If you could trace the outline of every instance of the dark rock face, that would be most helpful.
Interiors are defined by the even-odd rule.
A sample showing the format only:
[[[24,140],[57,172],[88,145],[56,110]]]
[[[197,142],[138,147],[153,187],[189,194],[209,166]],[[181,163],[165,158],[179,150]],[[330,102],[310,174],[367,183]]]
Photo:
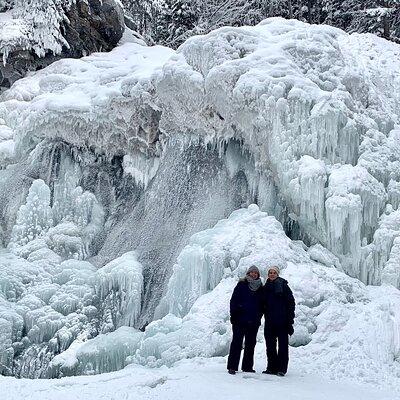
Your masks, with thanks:
[[[115,47],[115,46],[121,38],[124,31],[124,16],[122,8],[113,0],[90,0],[87,4],[84,0],[79,0],[76,5],[69,10],[66,14],[70,21],[69,25],[65,26],[64,36],[71,47],[67,56],[77,57],[97,51],[108,51]]]
[[[15,81],[25,76],[28,71],[35,71],[43,68],[55,61],[59,59],[68,57],[77,58],[84,56],[97,51],[109,51],[114,48],[122,36],[125,28],[124,21],[124,14],[121,6],[114,0],[77,0],[75,4],[65,13],[69,21],[61,26],[61,32],[71,48],[64,47],[61,53],[56,55],[49,51],[43,59],[39,57],[32,51],[22,50],[15,50],[9,54],[6,65],[0,64],[0,91],[11,86]]]

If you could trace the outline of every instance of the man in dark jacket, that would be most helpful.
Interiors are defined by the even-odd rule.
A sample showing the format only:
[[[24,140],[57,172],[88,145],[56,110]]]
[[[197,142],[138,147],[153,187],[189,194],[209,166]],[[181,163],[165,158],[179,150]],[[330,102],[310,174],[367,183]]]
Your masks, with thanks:
[[[230,302],[230,315],[232,326],[233,336],[230,348],[227,367],[230,374],[235,374],[238,368],[243,342],[245,339],[244,353],[242,363],[242,371],[247,372],[255,372],[253,368],[254,358],[254,350],[256,343],[256,337],[261,322],[262,314],[262,283],[260,277],[260,272],[256,266],[251,266],[248,270],[245,277],[239,281],[233,292]]]
[[[274,266],[269,268],[268,273],[268,278],[263,288],[263,301],[265,321],[264,333],[267,351],[267,369],[262,373],[273,374],[283,376],[286,374],[289,360],[288,341],[288,336],[293,334],[293,327],[295,312],[295,303],[293,295],[287,281],[279,276],[279,268]]]

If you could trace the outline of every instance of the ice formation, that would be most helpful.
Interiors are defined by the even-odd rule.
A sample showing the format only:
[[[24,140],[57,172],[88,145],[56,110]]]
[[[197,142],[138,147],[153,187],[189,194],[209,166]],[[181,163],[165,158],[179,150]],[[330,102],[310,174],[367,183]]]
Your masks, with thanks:
[[[295,346],[293,359],[303,357],[311,362],[304,367],[309,371],[324,371],[333,378],[371,379],[376,381],[384,377],[389,385],[395,385],[398,380],[395,376],[400,370],[400,366],[396,360],[400,353],[400,343],[398,339],[400,332],[400,292],[391,286],[369,287],[339,271],[333,266],[328,267],[312,261],[308,253],[300,244],[292,242],[284,233],[282,227],[274,218],[259,210],[255,204],[248,208],[238,210],[212,228],[195,234],[178,258],[182,263],[174,268],[162,309],[169,314],[150,323],[143,332],[121,328],[111,334],[102,335],[83,343],[79,339],[65,352],[54,358],[51,364],[53,376],[85,373],[85,366],[89,365],[88,374],[98,370],[97,366],[107,360],[101,371],[109,371],[116,365],[135,363],[152,367],[164,365],[170,366],[179,360],[198,356],[209,357],[227,354],[231,337],[228,303],[234,286],[249,266],[254,263],[260,266],[263,278],[271,262],[282,267],[282,275],[289,280],[297,301],[295,332],[290,343]],[[195,270],[209,289],[199,290],[198,280],[193,280]],[[183,268],[183,262],[193,255],[192,268]],[[196,263],[199,254],[203,254],[208,262]],[[206,273],[213,267],[217,272],[217,277]],[[381,347],[376,353],[376,342]],[[104,347],[110,350],[107,356]],[[111,350],[115,356],[111,359]]]
[[[298,304],[293,344],[298,352],[324,351],[340,377],[341,361],[354,366],[354,376],[368,369],[377,381],[383,371],[393,378],[398,371],[399,345],[400,228],[399,223],[400,184],[399,121],[399,46],[370,35],[349,35],[337,29],[272,18],[254,27],[225,28],[187,40],[177,51],[127,42],[106,54],[97,53],[79,60],[62,60],[17,82],[3,94],[0,106],[0,235],[4,248],[0,257],[0,291],[1,373],[21,376],[44,377],[109,371],[133,362],[149,366],[169,365],[184,357],[226,355],[230,337],[227,302],[237,279],[252,262],[265,269],[270,262],[279,263],[292,284]],[[370,350],[380,340],[379,356]],[[116,358],[110,358],[106,348],[113,349]],[[364,367],[355,369],[358,358]],[[364,284],[383,285],[372,289]]]
[[[137,260],[137,256],[133,251],[112,261],[102,268],[98,269],[96,287],[100,302],[100,306],[102,313],[106,320],[102,331],[113,330],[117,327],[127,326],[131,327],[135,326],[141,310],[141,300],[143,288],[143,284],[142,265]],[[107,321],[112,320],[111,327]]]
[[[54,356],[67,350],[71,344],[83,343],[101,333],[110,332],[124,325],[133,325],[141,307],[141,294],[142,286],[141,265],[137,262],[135,252],[128,253],[99,269],[86,261],[71,259],[63,261],[61,257],[48,248],[43,240],[43,247],[38,246],[34,247],[26,260],[3,250],[1,255],[0,274],[0,327],[4,334],[1,338],[2,358],[1,372],[19,376],[42,377],[50,376],[53,366],[49,364]],[[87,364],[79,373],[89,373],[89,363],[97,373],[101,371],[101,367],[106,362],[99,359],[97,367],[94,360],[87,360]],[[123,338],[123,332],[130,331],[122,329],[113,337]],[[101,349],[103,341],[100,337],[97,342]]]
[[[53,359],[50,364],[49,369],[55,372],[50,372],[50,375],[62,374],[64,376],[82,374],[88,375],[114,371],[121,369],[126,366],[125,360],[137,347],[143,333],[127,326],[122,326],[114,331],[106,334],[102,334],[90,340],[81,342],[77,340],[65,351]]]
[[[238,270],[242,275],[254,263],[263,271],[272,263],[279,265],[284,265],[284,257],[275,251],[279,246],[274,236],[270,234],[279,225],[275,219],[264,214],[260,216],[257,205],[252,204],[247,211],[239,210],[232,213],[229,219],[221,220],[211,229],[200,232],[191,237],[189,243],[182,251],[178,257],[168,284],[166,292],[156,312],[155,317],[161,317],[169,313],[182,317],[186,315],[199,297],[213,290],[224,276],[230,275],[232,271]],[[268,252],[266,252],[266,243],[268,243]],[[289,246],[286,251],[290,253]]]
[[[281,20],[271,19],[253,28],[222,29],[206,36],[191,39],[181,47],[175,61],[165,66],[159,90],[165,108],[160,123],[165,132],[178,129],[184,132],[196,131],[206,137],[232,136],[241,140],[254,157],[257,171],[268,176],[272,173],[275,188],[257,188],[261,195],[271,197],[277,192],[278,207],[266,210],[279,218],[291,233],[311,244],[319,242],[339,257],[344,268],[350,275],[369,283],[380,283],[380,274],[369,271],[367,245],[371,243],[389,196],[395,200],[395,180],[398,173],[397,129],[392,130],[398,121],[399,98],[396,94],[399,80],[391,66],[382,76],[378,63],[374,64],[369,60],[360,68],[350,52],[355,48],[360,59],[379,57],[375,53],[382,50],[398,67],[398,48],[370,36],[348,35],[331,28],[310,27],[299,36],[299,22],[284,22],[284,29]],[[178,114],[189,108],[195,122]],[[372,87],[368,80],[379,82],[379,90]],[[195,93],[190,99],[181,100],[191,92]],[[381,140],[383,146],[377,146],[375,136]],[[177,89],[182,96],[170,96]],[[212,43],[217,51],[209,50]],[[196,54],[204,55],[200,61]],[[286,215],[282,215],[282,208],[286,209]],[[391,178],[391,187],[386,188]]]
[[[270,19],[254,27],[224,28],[203,36],[190,39],[175,53],[167,48],[142,46],[136,43],[126,43],[109,54],[95,55],[78,60],[63,60],[14,85],[6,94],[2,107],[5,121],[14,134],[18,154],[43,139],[62,140],[71,146],[84,147],[110,158],[123,156],[122,170],[146,189],[151,180],[161,174],[160,165],[174,149],[198,145],[221,149],[226,156],[226,171],[240,172],[245,179],[251,199],[280,220],[291,237],[304,239],[308,244],[320,243],[336,255],[348,273],[368,283],[380,284],[380,273],[371,273],[368,259],[374,247],[370,245],[386,205],[398,206],[399,161],[397,128],[399,100],[397,86],[398,46],[370,35],[349,35],[331,27],[309,26],[296,21]],[[229,154],[231,140],[249,154],[247,165]],[[382,71],[379,52],[384,53],[386,66]],[[225,217],[231,208],[217,218]]]
[[[35,180],[29,190],[26,200],[26,204],[22,205],[18,211],[17,218],[11,233],[9,248],[18,255],[28,257],[32,251],[36,251],[43,246],[52,250],[64,259],[85,259],[90,253],[90,244],[99,232],[103,222],[103,211],[93,194],[84,191],[73,182],[73,174],[68,171],[54,184],[52,197],[49,186],[41,179]],[[52,199],[53,207],[49,206]]]

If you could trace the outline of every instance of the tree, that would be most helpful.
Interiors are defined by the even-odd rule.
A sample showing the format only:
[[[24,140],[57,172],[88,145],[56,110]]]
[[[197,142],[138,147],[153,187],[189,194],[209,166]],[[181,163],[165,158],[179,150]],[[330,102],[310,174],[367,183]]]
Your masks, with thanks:
[[[8,10],[12,8],[14,3],[14,1],[12,0],[0,0],[0,12],[3,12]]]
[[[126,14],[129,18],[129,28],[137,32],[143,36],[147,39],[151,39],[156,36],[156,32],[158,16],[160,12],[161,8],[161,3],[157,2],[153,0],[123,0],[122,2],[124,6]]]
[[[372,33],[394,41],[400,41],[400,0],[254,0],[124,0],[127,11],[136,22],[137,31],[144,36],[153,38],[156,42],[176,47],[189,37],[196,34],[207,33],[212,30],[225,25],[234,26],[249,24],[253,25],[268,17],[280,16],[286,18],[293,18],[306,22],[316,24],[328,24],[345,30],[349,32]]]

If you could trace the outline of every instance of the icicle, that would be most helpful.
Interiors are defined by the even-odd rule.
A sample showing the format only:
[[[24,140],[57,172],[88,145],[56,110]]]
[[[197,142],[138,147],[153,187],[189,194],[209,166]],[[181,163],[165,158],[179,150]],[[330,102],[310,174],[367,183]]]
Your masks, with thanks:
[[[114,329],[124,325],[133,327],[137,321],[141,310],[143,287],[142,265],[137,260],[136,252],[128,252],[99,269],[97,273],[96,291],[99,296],[103,313],[111,312],[113,321],[112,322]],[[102,329],[102,331],[112,330],[112,327],[108,326]]]

